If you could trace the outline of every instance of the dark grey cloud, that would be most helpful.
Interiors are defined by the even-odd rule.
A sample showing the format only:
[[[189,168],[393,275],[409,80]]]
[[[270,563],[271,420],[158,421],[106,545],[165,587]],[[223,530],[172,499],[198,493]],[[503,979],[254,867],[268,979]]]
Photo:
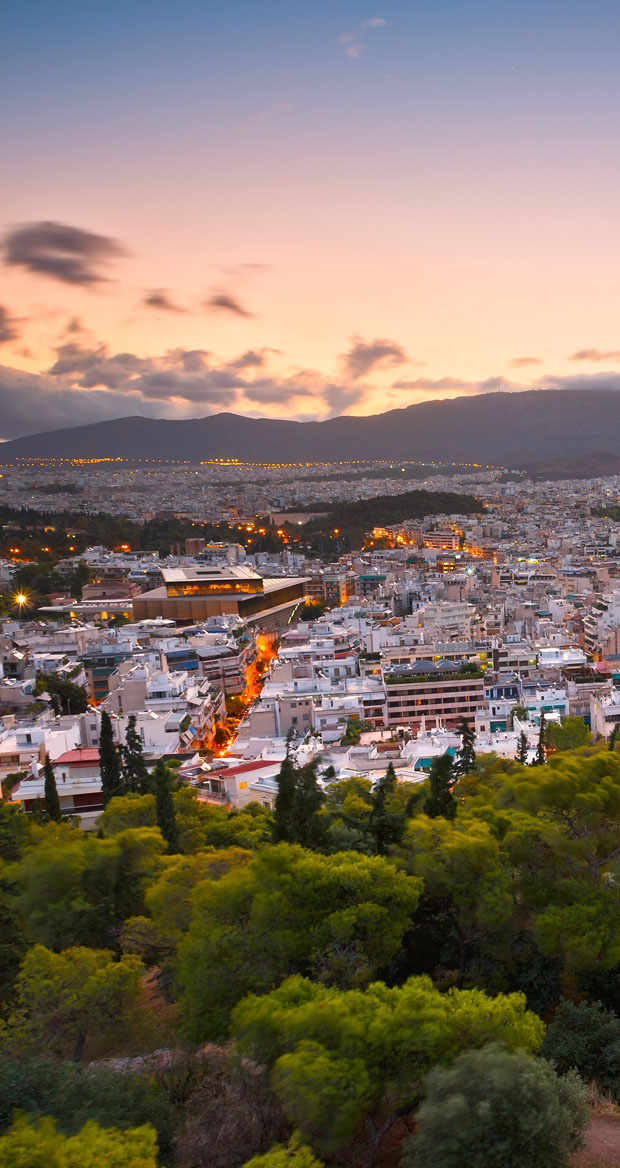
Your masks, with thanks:
[[[491,393],[501,391],[515,391],[532,387],[519,385],[508,381],[501,376],[495,376],[479,381],[467,381],[463,379],[448,376],[439,379],[420,378],[413,380],[398,380],[392,383],[391,388],[396,389],[436,392],[457,390],[463,394],[474,394]]]
[[[145,403],[138,397],[107,390],[84,391],[65,384],[61,379],[32,374],[0,365],[0,439],[4,440],[39,432],[118,418],[134,412],[157,418],[170,415],[170,404],[166,402]]]
[[[583,349],[577,351],[570,356],[570,361],[589,361],[596,362],[608,360],[615,360],[620,359],[620,350],[609,350],[605,351],[596,349]]]
[[[230,363],[228,367],[241,369],[250,368],[256,368],[263,367],[265,363],[265,354],[270,350],[263,350],[257,351],[253,350],[249,350]]]
[[[261,404],[273,404],[288,405],[297,397],[307,398],[316,396],[315,390],[308,385],[288,379],[280,382],[273,379],[263,378],[245,384],[243,391],[246,399]]]
[[[180,364],[185,372],[192,373],[196,373],[201,372],[208,368],[208,361],[209,355],[208,351],[200,349],[190,350],[176,349],[168,352],[162,360],[162,363],[173,367]]]
[[[126,250],[117,240],[65,224],[52,221],[40,221],[20,225],[9,231],[3,238],[5,264],[19,266],[33,273],[47,276],[70,285],[92,286],[103,282],[105,278],[101,272],[101,266],[109,261],[127,254]]]
[[[360,336],[354,335],[351,339],[351,347],[346,353],[342,354],[340,359],[347,379],[355,381],[376,369],[392,367],[407,363],[408,359],[404,350],[399,344],[391,340],[378,338],[369,343],[364,342]]]
[[[329,412],[330,417],[337,416],[345,412],[353,406],[360,403],[363,399],[366,392],[364,388],[357,386],[353,386],[331,383],[324,387],[322,395]]]
[[[513,367],[525,367],[543,364],[543,362],[540,358],[528,356],[514,357],[510,362]]]
[[[66,329],[66,333],[70,335],[82,333],[86,331],[80,318],[75,316],[68,321]]]
[[[245,308],[237,298],[225,290],[220,289],[212,293],[205,303],[205,307],[209,310],[215,312],[225,312],[240,317],[248,318],[255,315]]]
[[[88,348],[76,342],[69,342],[56,347],[57,358],[51,368],[47,371],[50,375],[57,376],[80,373],[86,371],[104,360],[107,355],[107,348],[103,343],[94,348]]]
[[[162,311],[180,314],[187,313],[186,309],[174,303],[169,296],[165,289],[151,289],[145,296],[142,301],[142,305],[146,307]]]
[[[534,386],[526,388],[551,389],[561,389],[585,391],[592,390],[606,390],[616,392],[620,390],[620,372],[611,371],[591,374],[580,374],[560,376],[549,376],[542,379]]]
[[[0,344],[6,343],[18,339],[20,334],[16,326],[18,321],[11,316],[8,309],[4,306],[0,304]]]

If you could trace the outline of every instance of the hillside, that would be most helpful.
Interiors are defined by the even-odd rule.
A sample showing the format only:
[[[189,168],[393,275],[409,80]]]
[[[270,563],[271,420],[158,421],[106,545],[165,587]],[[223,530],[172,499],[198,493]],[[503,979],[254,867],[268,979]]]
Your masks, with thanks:
[[[517,393],[498,393],[427,402],[368,417],[343,416],[320,422],[299,422],[276,419],[255,419],[227,413],[183,421],[155,420],[136,416],[79,427],[73,427],[17,439],[2,445],[2,463],[18,457],[113,457],[202,460],[216,457],[265,462],[355,459],[398,459],[478,462],[525,468],[533,463],[591,455],[603,450],[620,455],[620,394],[610,390],[540,390]]]
[[[548,481],[568,479],[587,479],[605,476],[620,475],[620,455],[605,451],[586,454],[573,458],[556,458],[543,462],[533,464],[525,469],[529,477],[535,481]]]

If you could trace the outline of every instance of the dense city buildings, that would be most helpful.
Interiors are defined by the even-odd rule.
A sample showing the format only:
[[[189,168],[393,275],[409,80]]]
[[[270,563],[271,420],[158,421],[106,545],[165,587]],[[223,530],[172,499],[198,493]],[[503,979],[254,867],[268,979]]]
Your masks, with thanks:
[[[419,783],[436,754],[458,749],[461,718],[472,723],[478,749],[513,758],[522,732],[533,756],[542,716],[549,723],[577,715],[596,735],[609,736],[620,719],[620,478],[541,482],[495,468],[419,467],[424,490],[445,489],[481,500],[477,514],[436,514],[367,528],[351,547],[346,530],[332,530],[322,552],[310,532],[322,505],[376,496],[376,468],[384,497],[404,494],[400,467],[255,466],[250,489],[238,465],[132,467],[121,463],[118,468],[62,464],[62,474],[87,516],[95,506],[135,520],[146,501],[172,515],[217,522],[228,539],[194,535],[159,551],[95,544],[71,553],[70,530],[66,554],[53,564],[53,578],[70,584],[80,595],[42,594],[35,608],[14,583],[37,577],[16,542],[9,542],[1,567],[6,611],[0,642],[0,772],[26,811],[38,805],[46,753],[57,772],[63,813],[80,814],[84,827],[96,821],[96,753],[103,709],[112,716],[119,744],[133,718],[150,769],[160,758],[174,758],[202,798],[220,805],[274,804],[278,766],[288,748],[301,760],[313,758],[332,776],[380,775],[388,753],[400,780]],[[36,485],[36,503],[63,517],[68,499],[57,493],[59,467],[6,467],[5,499],[13,505]],[[73,710],[68,685],[85,689],[84,709]]]

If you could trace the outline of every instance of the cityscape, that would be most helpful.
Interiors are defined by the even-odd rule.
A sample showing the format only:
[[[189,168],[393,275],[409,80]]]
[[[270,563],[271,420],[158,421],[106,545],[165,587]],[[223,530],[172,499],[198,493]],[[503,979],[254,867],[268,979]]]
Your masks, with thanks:
[[[111,0],[106,6],[29,0],[5,16],[0,87],[11,115],[1,132],[4,166],[0,234],[0,1168],[620,1168],[620,380],[616,126],[620,12],[603,0],[511,4],[469,0],[310,3]]]

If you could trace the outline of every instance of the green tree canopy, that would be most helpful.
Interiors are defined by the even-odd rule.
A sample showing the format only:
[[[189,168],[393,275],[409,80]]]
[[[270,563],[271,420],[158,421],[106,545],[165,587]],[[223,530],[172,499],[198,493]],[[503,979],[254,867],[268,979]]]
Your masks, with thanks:
[[[563,1074],[570,1070],[576,1070],[585,1082],[594,1082],[602,1092],[610,1093],[616,1098],[620,1097],[620,1018],[613,1011],[605,1009],[600,1002],[581,1002],[577,1004],[567,1000],[560,1003],[545,1036],[541,1053],[553,1063],[558,1071]]]
[[[219,1038],[227,1034],[229,1011],[249,990],[266,991],[293,972],[306,973],[343,986],[366,984],[397,950],[418,900],[421,881],[400,872],[384,859],[347,853],[324,856],[282,843],[259,852],[246,868],[232,870],[216,881],[204,881],[194,892],[194,910],[189,932],[179,945],[179,983],[182,988],[181,1003],[190,1036],[194,1039]]]
[[[511,1052],[491,1045],[481,1050],[463,1052],[450,1067],[437,1067],[428,1075],[425,1098],[416,1115],[417,1132],[405,1145],[402,1168],[506,1168],[568,1168],[571,1153],[582,1144],[581,1136],[588,1119],[581,1082],[576,1075],[559,1078],[547,1062],[534,1059],[521,1051]]]
[[[18,896],[18,905],[30,940],[58,949],[82,945],[96,947],[117,946],[123,919],[144,913],[144,892],[162,866],[163,841],[158,829],[140,828],[126,830],[109,839],[94,838],[64,824],[49,824],[39,835],[37,845],[31,848],[13,870]]]
[[[244,1168],[322,1168],[321,1164],[316,1158],[309,1147],[299,1143],[298,1139],[293,1137],[286,1146],[281,1144],[273,1146],[266,1154],[256,1156],[245,1163]]]
[[[24,1116],[18,1116],[10,1130],[0,1138],[0,1168],[95,1168],[153,1168],[157,1168],[157,1138],[155,1130],[149,1125],[124,1131],[102,1127],[90,1120],[78,1134],[68,1137],[58,1131],[54,1119],[46,1117],[32,1123]]]
[[[3,1031],[3,1042],[12,1050],[22,1049],[26,1052],[46,1052],[79,1060],[87,1042],[108,1042],[123,1033],[142,997],[140,978],[144,968],[135,956],[126,956],[116,963],[109,951],[75,948],[56,953],[37,944],[25,954],[17,980],[15,1009]]]
[[[557,751],[563,751],[574,750],[580,747],[589,745],[592,740],[592,736],[583,718],[575,716],[567,716],[560,724],[553,722],[547,726],[547,735],[549,744]]]
[[[268,995],[249,995],[233,1010],[232,1029],[238,1051],[272,1067],[272,1084],[289,1118],[307,1142],[321,1154],[346,1147],[365,1118],[372,1151],[378,1148],[382,1136],[396,1119],[412,1110],[420,1098],[422,1078],[435,1063],[453,1060],[461,1050],[483,1046],[490,1041],[501,1041],[510,1049],[537,1050],[545,1029],[539,1019],[527,1010],[523,994],[488,996],[477,990],[440,992],[427,977],[410,978],[403,987],[391,989],[378,981],[365,990],[343,991],[294,976]]]
[[[423,815],[409,821],[401,850],[409,871],[423,879],[426,898],[430,898],[435,916],[444,918],[455,941],[458,958],[457,984],[461,984],[473,946],[483,944],[488,948],[491,936],[502,933],[513,914],[512,875],[495,836],[485,822],[450,821],[439,817],[431,819]]]

